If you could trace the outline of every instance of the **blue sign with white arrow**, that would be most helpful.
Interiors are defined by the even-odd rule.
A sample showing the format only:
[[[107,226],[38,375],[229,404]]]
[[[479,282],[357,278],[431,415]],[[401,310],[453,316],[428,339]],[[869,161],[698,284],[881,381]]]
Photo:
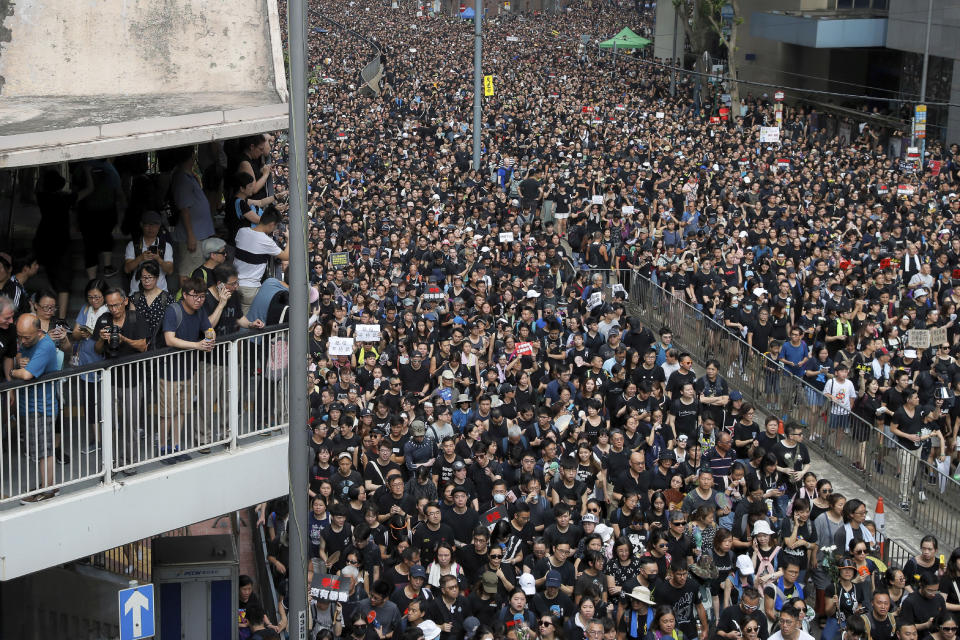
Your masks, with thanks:
[[[155,636],[154,584],[147,584],[119,591],[119,624],[121,640],[138,640]]]

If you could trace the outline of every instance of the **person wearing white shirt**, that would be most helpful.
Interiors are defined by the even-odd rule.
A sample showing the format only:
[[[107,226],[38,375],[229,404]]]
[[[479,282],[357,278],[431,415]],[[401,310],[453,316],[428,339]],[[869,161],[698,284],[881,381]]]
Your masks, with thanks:
[[[780,629],[775,633],[769,636],[769,640],[814,640],[813,636],[802,630],[802,622],[798,617],[796,608],[792,605],[792,601],[787,601],[783,606],[779,616],[779,621]]]
[[[258,224],[253,227],[244,227],[238,230],[236,237],[235,265],[238,271],[241,302],[244,313],[248,311],[259,289],[268,263],[271,257],[284,261],[289,259],[289,247],[281,250],[272,237],[280,217],[275,210],[271,209],[264,212]]]
[[[149,260],[156,260],[160,266],[160,273],[157,284],[157,288],[168,291],[166,275],[173,273],[174,267],[173,245],[164,238],[160,237],[161,219],[160,214],[154,211],[145,211],[141,217],[142,236],[127,243],[125,251],[124,272],[131,275],[129,291],[134,292],[139,289],[139,282],[138,275],[140,265]]]

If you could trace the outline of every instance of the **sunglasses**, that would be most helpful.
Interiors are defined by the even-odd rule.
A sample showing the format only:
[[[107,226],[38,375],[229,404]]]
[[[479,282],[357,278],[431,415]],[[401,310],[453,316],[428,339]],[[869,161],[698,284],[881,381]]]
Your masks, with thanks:
[[[942,626],[940,629],[941,631],[949,633],[953,633],[957,632],[958,628],[957,626]]]
[[[489,555],[490,560],[491,559],[502,559],[503,557],[503,555],[499,554],[493,554]]]
[[[588,509],[588,512],[593,513],[599,513],[600,511],[601,510],[594,508],[596,509]]]
[[[540,621],[539,625],[542,627],[547,626],[554,626],[552,622],[551,621],[543,620],[545,621]]]
[[[684,526],[688,523],[685,521],[676,521],[671,524],[674,526]]]
[[[759,627],[751,626],[752,627],[748,627],[744,628],[744,632],[747,633],[758,633],[759,629]]]

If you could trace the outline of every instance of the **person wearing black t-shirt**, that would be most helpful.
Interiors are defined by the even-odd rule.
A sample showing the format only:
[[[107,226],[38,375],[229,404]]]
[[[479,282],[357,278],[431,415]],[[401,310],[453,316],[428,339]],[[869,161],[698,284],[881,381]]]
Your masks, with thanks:
[[[925,423],[931,420],[929,415],[925,417],[919,405],[919,398],[917,392],[911,388],[903,392],[904,404],[893,414],[891,429],[901,447],[900,454],[900,479],[899,486],[900,506],[905,510],[909,508],[909,503],[920,458],[920,454],[923,440],[928,439],[932,434],[926,427]]]
[[[666,392],[669,397],[675,400],[681,395],[682,388],[685,383],[696,383],[696,374],[692,371],[693,363],[692,357],[687,353],[681,353],[678,357],[678,363],[681,367],[671,374],[666,384]]]
[[[703,629],[709,629],[706,612],[699,598],[699,585],[688,573],[686,558],[675,558],[671,561],[667,580],[657,580],[654,584],[652,595],[657,605],[668,605],[672,607],[676,620],[676,628],[682,632],[685,638],[698,638],[697,627],[698,618]]]
[[[667,419],[667,424],[677,436],[686,434],[690,440],[696,435],[698,426],[701,406],[695,395],[694,385],[692,381],[683,383],[681,390],[681,395],[672,401]]]

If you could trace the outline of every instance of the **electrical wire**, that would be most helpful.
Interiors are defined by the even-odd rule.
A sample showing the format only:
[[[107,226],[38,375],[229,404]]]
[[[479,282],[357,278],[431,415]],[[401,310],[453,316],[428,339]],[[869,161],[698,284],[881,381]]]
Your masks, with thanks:
[[[847,98],[863,101],[874,101],[896,103],[911,102],[905,99],[876,96],[835,92],[822,90],[808,89],[778,84],[740,79],[724,76],[723,81],[753,86],[777,89],[793,92]],[[636,62],[644,65],[658,67],[687,75],[714,78],[717,74],[700,72],[693,70],[688,70],[682,67],[631,56],[617,51],[613,55],[625,58],[629,61]],[[926,101],[926,106],[937,106],[960,107],[960,103]],[[572,43],[573,38],[564,38]],[[576,44],[582,44],[578,39]]]

